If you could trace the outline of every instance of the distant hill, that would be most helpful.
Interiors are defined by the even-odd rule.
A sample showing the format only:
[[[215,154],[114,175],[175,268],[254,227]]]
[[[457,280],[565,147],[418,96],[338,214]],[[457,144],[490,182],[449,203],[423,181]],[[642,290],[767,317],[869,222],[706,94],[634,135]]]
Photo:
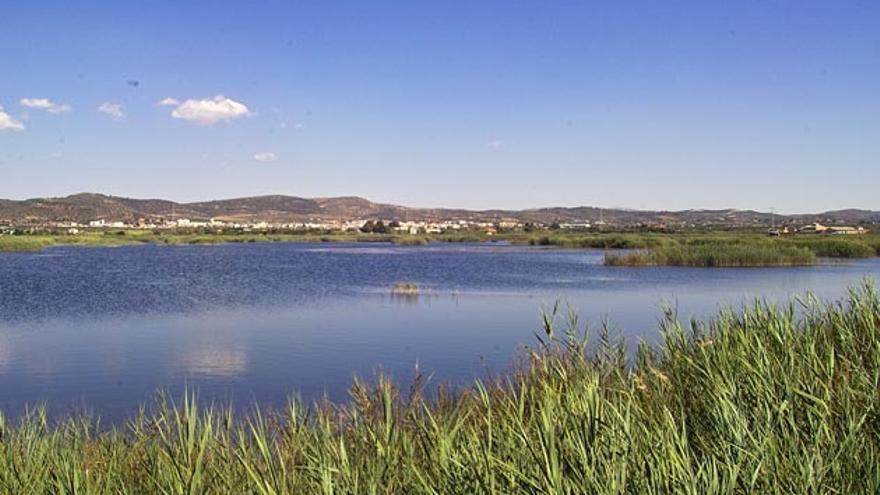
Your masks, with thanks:
[[[18,201],[0,199],[0,222],[35,223],[66,221],[85,222],[98,219],[113,221],[134,221],[141,219],[188,218],[195,220],[215,218],[227,221],[250,221],[291,222],[311,220],[383,219],[388,220],[430,220],[459,219],[479,221],[510,221],[550,223],[596,222],[600,221],[620,225],[652,225],[761,226],[772,224],[798,224],[812,222],[859,224],[880,223],[880,211],[849,209],[814,214],[780,215],[748,210],[703,210],[655,211],[616,209],[601,209],[594,207],[557,207],[522,210],[482,210],[413,208],[396,205],[377,203],[358,197],[310,198],[276,195],[187,203],[180,203],[159,199],[133,199],[89,193],[83,193],[60,198],[37,198]]]

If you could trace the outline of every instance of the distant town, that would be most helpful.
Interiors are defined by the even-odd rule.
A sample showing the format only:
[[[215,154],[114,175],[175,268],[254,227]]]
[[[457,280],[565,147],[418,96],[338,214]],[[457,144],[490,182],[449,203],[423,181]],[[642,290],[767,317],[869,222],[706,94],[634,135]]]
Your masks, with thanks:
[[[504,232],[554,230],[574,231],[665,232],[711,230],[738,230],[765,231],[771,235],[806,233],[833,235],[860,235],[880,226],[880,212],[868,210],[842,210],[813,214],[780,215],[775,213],[744,210],[709,210],[649,211],[587,207],[473,211],[469,210],[413,208],[372,202],[362,198],[351,197],[310,199],[286,196],[267,196],[193,203],[177,203],[165,200],[135,199],[86,193],[60,198],[40,198],[18,201],[0,199],[0,234],[32,233],[77,234],[90,231],[124,230],[179,231],[201,233],[250,232],[293,233],[302,232],[353,232],[421,235],[466,232],[477,232],[488,235]]]
[[[613,224],[603,220],[544,224],[539,222],[521,222],[514,220],[505,220],[493,222],[456,219],[429,221],[403,221],[391,219],[361,219],[341,221],[337,220],[280,223],[263,221],[251,222],[224,221],[219,219],[195,220],[184,218],[170,218],[165,220],[141,219],[135,222],[103,219],[96,219],[83,223],[72,221],[52,221],[35,224],[31,222],[0,222],[0,235],[22,233],[49,233],[75,235],[89,231],[126,230],[137,230],[210,233],[237,232],[267,232],[276,233],[309,232],[332,233],[336,232],[389,233],[417,235],[424,234],[445,234],[459,232],[478,232],[488,236],[501,232],[553,230],[572,231],[671,231],[667,224]],[[859,235],[868,233],[869,229],[862,225],[855,226],[838,224],[826,225],[817,221],[800,227],[791,226],[772,227],[767,231],[772,237],[800,233],[835,235]],[[678,229],[695,230],[717,228],[718,224],[708,225],[679,225]],[[744,227],[740,225],[728,225],[727,228]]]
[[[368,219],[341,221],[318,221],[279,223],[262,221],[247,222],[224,221],[219,219],[199,220],[180,218],[159,221],[142,219],[135,222],[128,222],[116,220],[98,219],[83,223],[69,221],[47,222],[40,224],[7,222],[0,226],[0,232],[13,233],[17,230],[32,232],[43,231],[61,231],[73,235],[89,230],[123,229],[128,230],[176,230],[221,232],[227,230],[246,232],[270,231],[275,232],[301,231],[387,233],[429,234],[463,230],[493,233],[499,230],[508,230],[546,228],[542,225],[526,224],[511,221],[503,222],[479,222],[464,220],[449,220],[433,222]],[[590,228],[591,224],[561,224],[556,228]]]

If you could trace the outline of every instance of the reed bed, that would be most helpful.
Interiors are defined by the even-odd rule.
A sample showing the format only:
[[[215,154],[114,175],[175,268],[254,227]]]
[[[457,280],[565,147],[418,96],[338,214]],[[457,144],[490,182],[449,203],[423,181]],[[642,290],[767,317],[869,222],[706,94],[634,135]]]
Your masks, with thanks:
[[[20,252],[33,251],[38,251],[52,244],[52,239],[47,237],[25,236],[0,235],[0,251]]]
[[[416,236],[396,236],[391,239],[392,243],[396,245],[407,246],[425,246],[429,244],[429,239],[424,237]]]
[[[816,263],[816,256],[809,248],[768,242],[750,244],[742,243],[704,243],[672,245],[660,247],[647,251],[643,250],[620,254],[605,254],[605,264],[609,266],[678,266],[701,267],[757,267],[780,266],[808,266]]]
[[[623,256],[615,255],[609,264],[620,265],[656,265],[668,264],[665,260],[682,262],[689,266],[785,266],[814,263],[789,248],[795,247],[807,249],[817,257],[838,258],[866,258],[880,255],[880,236],[873,234],[856,236],[802,235],[772,238],[756,233],[707,232],[703,233],[595,233],[591,234],[561,233],[545,235],[535,235],[525,238],[512,237],[513,242],[526,242],[531,245],[576,248],[643,250],[658,253],[653,256],[643,251]],[[726,258],[723,264],[711,265],[718,257]],[[742,256],[742,264],[731,259]],[[711,250],[718,251],[718,256],[711,256]],[[783,257],[773,255],[782,253]],[[791,258],[790,262],[782,258]]]
[[[796,246],[806,247],[819,257],[842,258],[867,258],[876,256],[878,252],[872,245],[859,239],[854,239],[832,238],[821,236],[815,236],[812,238],[803,238],[787,239],[783,241]]]
[[[864,237],[866,237],[864,242],[874,250],[876,256],[880,256],[880,236],[874,235],[869,235]]]
[[[230,408],[202,405],[189,394],[176,404],[161,395],[153,412],[142,412],[123,425],[106,430],[87,417],[75,417],[53,425],[42,408],[14,421],[0,417],[0,490],[5,493],[159,493],[358,494],[805,493],[878,493],[880,482],[880,295],[867,283],[838,303],[823,303],[809,297],[780,308],[760,301],[741,311],[724,310],[711,321],[683,327],[670,310],[661,319],[662,344],[655,348],[640,344],[634,358],[605,329],[593,340],[576,319],[555,309],[545,316],[538,344],[523,355],[521,363],[502,375],[479,381],[466,388],[429,387],[422,377],[405,391],[380,374],[371,384],[355,380],[348,404],[323,402],[307,407],[294,399],[282,411],[260,411],[237,417]]]
[[[528,244],[535,246],[553,246],[567,248],[621,249],[638,249],[651,248],[670,244],[674,242],[673,237],[654,234],[558,234],[550,235],[535,236],[528,238]]]
[[[62,245],[85,246],[105,246],[109,247],[133,244],[143,242],[140,237],[119,235],[87,234],[89,235],[0,235],[0,252],[14,252],[37,251],[54,246]]]

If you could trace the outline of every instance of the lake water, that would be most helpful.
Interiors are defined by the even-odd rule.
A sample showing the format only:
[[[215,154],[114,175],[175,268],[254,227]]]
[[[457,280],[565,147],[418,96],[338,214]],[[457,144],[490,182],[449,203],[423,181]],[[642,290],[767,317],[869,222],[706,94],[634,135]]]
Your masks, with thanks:
[[[310,401],[325,394],[342,401],[354,375],[369,377],[380,368],[406,383],[417,366],[434,378],[460,384],[510,365],[523,345],[534,345],[542,308],[563,299],[594,327],[606,316],[624,336],[656,341],[662,304],[676,304],[681,320],[711,316],[720,306],[744,304],[760,296],[783,302],[810,289],[825,298],[838,298],[866,277],[880,278],[880,261],[874,259],[799,268],[719,269],[604,267],[602,251],[549,249],[488,244],[457,244],[404,247],[376,244],[251,244],[207,246],[88,248],[59,247],[36,253],[0,253],[0,408],[8,415],[18,415],[27,404],[47,403],[55,414],[86,409],[112,422],[132,413],[160,387],[178,393],[186,386],[197,389],[202,399],[233,400],[238,405],[282,405],[291,393]],[[418,283],[424,290],[415,298],[392,297],[390,288],[399,281]]]

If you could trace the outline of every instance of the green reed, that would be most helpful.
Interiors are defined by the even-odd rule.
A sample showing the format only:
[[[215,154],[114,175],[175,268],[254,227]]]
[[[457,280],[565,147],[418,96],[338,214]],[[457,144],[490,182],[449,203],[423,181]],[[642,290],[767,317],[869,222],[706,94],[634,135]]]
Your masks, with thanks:
[[[679,244],[659,247],[648,251],[637,251],[621,254],[606,254],[605,264],[611,266],[681,266],[704,267],[751,267],[774,266],[798,266],[816,264],[816,255],[806,247],[787,245],[775,242],[747,243],[726,243],[716,242],[711,243]]]

